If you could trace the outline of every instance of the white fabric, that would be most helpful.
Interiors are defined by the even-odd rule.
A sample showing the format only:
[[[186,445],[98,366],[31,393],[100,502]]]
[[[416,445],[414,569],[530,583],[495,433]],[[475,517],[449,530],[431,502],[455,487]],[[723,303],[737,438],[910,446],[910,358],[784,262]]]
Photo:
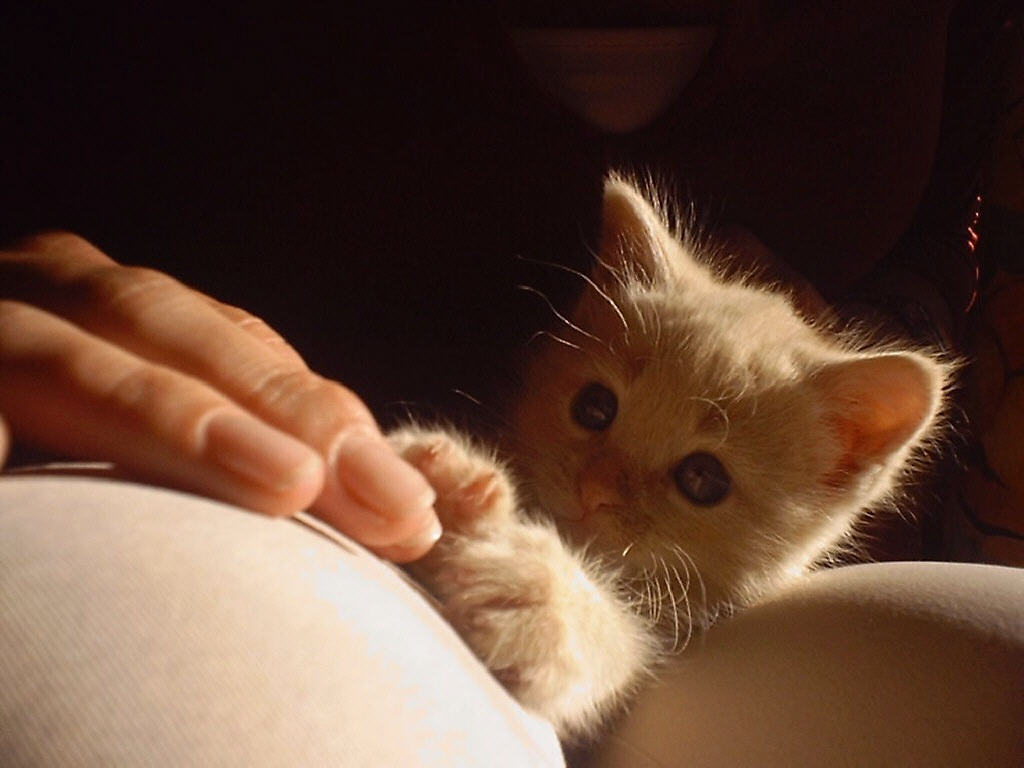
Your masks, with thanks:
[[[792,766],[889,766],[933,768],[1024,765],[1024,570],[1003,567],[942,563],[895,563],[847,567],[815,574],[775,598],[716,627],[685,654],[659,684],[646,692],[608,741],[596,766],[643,768],[749,766],[788,768]]]
[[[0,478],[0,762],[5,766],[518,766],[562,766],[561,753],[551,726],[525,713],[495,682],[433,610],[390,568],[340,536],[332,539],[292,521],[271,519],[175,492],[97,479],[25,477]]]
[[[184,494],[96,478],[0,476],[0,762],[5,766],[488,766],[558,766],[563,760],[551,729],[513,703],[421,596],[391,568],[330,530],[260,516]],[[1005,766],[1024,765],[1024,570],[984,566],[916,563],[849,567],[815,575],[697,638],[658,683],[644,692],[585,765],[618,768],[665,766]]]

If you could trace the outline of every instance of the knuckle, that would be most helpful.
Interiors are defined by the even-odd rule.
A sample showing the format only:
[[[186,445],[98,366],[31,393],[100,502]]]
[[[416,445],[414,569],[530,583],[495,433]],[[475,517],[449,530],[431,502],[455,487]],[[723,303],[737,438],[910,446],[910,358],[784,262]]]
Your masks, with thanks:
[[[280,338],[279,334],[264,320],[241,309],[235,308],[231,308],[234,310],[231,314],[227,315],[234,323],[238,327],[260,336],[275,337]]]
[[[224,314],[237,327],[267,343],[276,343],[285,344],[284,338],[264,320],[241,309],[233,308],[234,312]]]
[[[258,320],[258,319],[241,307],[229,304],[205,297],[216,310],[226,318],[240,327]]]
[[[17,352],[23,352],[41,345],[40,334],[46,332],[46,324],[53,319],[44,311],[30,304],[16,300],[0,298],[0,356],[9,364],[8,356]]]
[[[0,294],[11,297],[16,297],[44,304],[51,303],[55,295],[62,295],[66,284],[84,273],[114,264],[112,260],[80,236],[67,232],[44,232],[25,237],[4,247],[0,247]]]
[[[114,378],[106,393],[107,400],[121,409],[132,411],[150,411],[154,405],[170,401],[175,395],[167,376],[162,375],[162,371],[149,364],[141,363],[127,368]]]
[[[31,306],[19,301],[0,298],[0,329],[9,328],[13,326],[20,326],[26,322],[34,311]]]
[[[367,407],[355,393],[337,382],[324,378],[305,369],[289,365],[277,368],[262,379],[254,390],[254,408],[258,410],[266,408],[280,415],[284,415],[305,434],[327,431],[333,433],[352,424],[373,425],[374,421]]]
[[[357,395],[349,389],[338,383],[333,381],[317,377],[320,382],[317,392],[320,399],[327,406],[332,408],[337,412],[346,416],[346,420],[357,420],[374,422],[367,407]]]
[[[86,239],[72,232],[64,230],[48,230],[27,235],[15,242],[14,249],[30,253],[46,253],[57,251],[103,256],[101,252]]]
[[[145,308],[150,308],[178,292],[182,288],[178,282],[166,274],[152,268],[115,265],[91,269],[75,281],[71,288],[79,302],[94,306],[104,306],[111,309],[130,313]]]
[[[226,407],[226,403],[216,396],[209,395],[181,380],[166,369],[143,362],[127,368],[114,378],[106,390],[104,399],[108,407],[118,413],[134,414],[134,423],[149,428],[156,426],[162,430],[169,430],[176,438],[188,444],[188,449],[195,449],[202,427],[211,417],[213,413]]]
[[[235,326],[259,341],[268,349],[291,365],[297,366],[304,371],[309,371],[305,361],[283,336],[264,320],[241,309],[232,308],[234,313],[223,313]]]
[[[67,231],[46,231],[21,238],[0,251],[0,263],[16,270],[27,270],[45,275],[58,282],[63,282],[87,271],[116,264],[113,260],[81,236]]]

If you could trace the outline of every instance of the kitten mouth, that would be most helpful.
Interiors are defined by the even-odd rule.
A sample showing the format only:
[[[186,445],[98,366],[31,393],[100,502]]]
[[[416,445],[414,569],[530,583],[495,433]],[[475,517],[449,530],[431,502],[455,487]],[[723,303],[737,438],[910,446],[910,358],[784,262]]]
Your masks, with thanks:
[[[533,503],[548,516],[559,522],[564,521],[576,523],[582,520],[587,515],[587,511],[572,494],[565,493],[557,486],[539,487],[534,490]]]
[[[608,535],[610,522],[606,516],[600,512],[589,512],[583,508],[574,506],[573,511],[575,516],[561,516],[557,522],[559,526],[569,537],[578,542],[590,542]]]

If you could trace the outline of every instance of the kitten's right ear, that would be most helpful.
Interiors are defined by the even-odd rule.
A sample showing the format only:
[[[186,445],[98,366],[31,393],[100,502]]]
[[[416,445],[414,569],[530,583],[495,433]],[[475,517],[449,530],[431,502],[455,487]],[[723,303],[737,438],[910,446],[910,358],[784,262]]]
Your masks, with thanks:
[[[839,449],[826,482],[834,489],[872,493],[869,488],[884,489],[917,443],[930,431],[940,412],[947,371],[944,366],[923,355],[912,352],[896,352],[854,358],[828,365],[814,376],[815,385],[824,396],[825,422],[832,431]]]
[[[598,283],[608,283],[606,271],[611,270],[618,282],[631,277],[652,283],[667,282],[674,277],[672,250],[673,238],[655,209],[634,186],[619,176],[611,175],[605,181],[603,202],[601,235],[597,273]]]

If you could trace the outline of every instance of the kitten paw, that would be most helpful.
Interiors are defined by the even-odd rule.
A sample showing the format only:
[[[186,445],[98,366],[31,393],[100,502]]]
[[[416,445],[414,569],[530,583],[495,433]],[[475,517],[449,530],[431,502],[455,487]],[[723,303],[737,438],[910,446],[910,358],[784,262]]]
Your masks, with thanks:
[[[438,494],[435,508],[446,532],[426,556],[404,567],[436,597],[443,615],[491,672],[522,704],[552,721],[561,736],[579,735],[592,731],[604,716],[638,680],[652,661],[655,645],[649,627],[634,614],[613,587],[610,576],[601,576],[563,543],[553,525],[521,517],[508,473],[495,458],[457,434],[409,427],[389,436],[398,453],[423,473]]]
[[[564,546],[554,528],[544,523],[516,520],[510,524],[487,529],[473,536],[455,535],[443,540],[426,558],[413,564],[413,570],[438,598],[443,615],[499,681],[521,703],[551,721],[562,738],[590,733],[622,698],[652,662],[654,646],[648,627],[618,598],[610,584],[588,572],[577,557]]]
[[[489,523],[510,519],[515,509],[516,503],[514,491],[506,471],[496,459],[461,436],[437,430],[425,430],[406,428],[391,434],[389,440],[402,457],[421,472],[431,484],[437,494],[436,511],[446,531],[463,531],[485,521]]]

